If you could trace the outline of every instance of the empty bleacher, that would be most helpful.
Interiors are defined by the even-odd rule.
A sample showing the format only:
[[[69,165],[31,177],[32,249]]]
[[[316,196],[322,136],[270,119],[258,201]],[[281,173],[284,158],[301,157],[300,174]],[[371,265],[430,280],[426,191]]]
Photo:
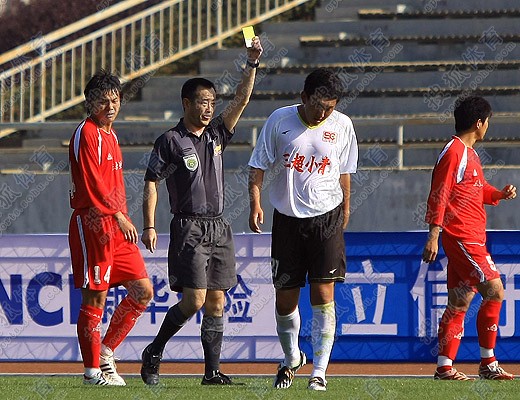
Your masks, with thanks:
[[[235,192],[243,194],[237,201],[247,200],[247,190],[244,184],[243,170],[264,120],[276,108],[298,102],[305,76],[319,66],[338,69],[346,90],[337,108],[352,117],[360,145],[359,172],[354,178],[352,200],[356,200],[364,186],[375,183],[385,196],[372,196],[357,208],[351,224],[353,230],[406,230],[424,228],[413,223],[411,213],[425,200],[432,166],[444,142],[453,134],[452,105],[459,94],[476,93],[488,98],[494,110],[486,140],[478,149],[484,166],[500,166],[485,170],[497,176],[493,182],[497,186],[520,179],[520,172],[508,170],[507,181],[500,173],[503,166],[519,168],[520,160],[517,155],[520,138],[517,123],[520,112],[518,73],[520,66],[520,3],[516,0],[428,0],[323,0],[315,11],[315,21],[265,22],[257,27],[262,36],[265,50],[258,73],[254,94],[237,127],[233,146],[225,152],[226,180]],[[153,76],[141,90],[137,99],[123,104],[116,127],[123,149],[126,170],[143,172],[145,158],[156,137],[178,121],[182,114],[180,91],[182,84],[191,76]],[[40,131],[26,131],[20,148],[3,149],[2,165],[13,170],[34,166],[29,159],[44,144],[58,162],[66,158],[67,142],[76,123],[42,126]],[[214,48],[206,49],[198,73],[216,83],[218,95],[218,113],[232,97],[243,58],[244,48]],[[490,210],[490,228],[512,227],[518,213],[508,204],[500,217]],[[238,232],[248,229],[246,215],[233,221],[233,229]],[[168,213],[165,206],[159,224],[167,231]],[[389,208],[394,212],[376,217],[374,210]],[[141,196],[140,189],[134,184],[133,199]],[[388,179],[378,182],[384,172]]]
[[[455,19],[465,19],[474,18],[478,19],[493,18],[515,18],[520,16],[520,9],[516,3],[514,8],[504,9],[434,9],[430,11],[424,9],[417,9],[407,6],[399,8],[366,8],[358,10],[357,15],[359,19],[426,19],[430,20],[435,18],[442,19],[450,18]]]

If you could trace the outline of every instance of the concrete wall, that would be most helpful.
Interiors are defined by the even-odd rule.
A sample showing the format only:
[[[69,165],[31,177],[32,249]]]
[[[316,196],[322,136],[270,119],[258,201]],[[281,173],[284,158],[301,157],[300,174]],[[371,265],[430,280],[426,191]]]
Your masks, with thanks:
[[[349,231],[403,231],[425,229],[426,227],[422,220],[424,216],[424,205],[429,189],[431,171],[427,170],[399,172],[393,172],[384,170],[374,171],[361,170],[352,178],[352,213]],[[68,201],[69,178],[67,173],[51,173],[43,175],[34,175],[31,182],[27,176],[17,175],[0,175],[0,233],[66,233],[71,212]],[[226,172],[226,215],[230,220],[235,232],[248,232],[248,220],[249,206],[246,187],[247,171],[245,169]],[[488,229],[520,229],[520,215],[518,211],[520,199],[511,201],[504,202],[497,207],[488,207]],[[142,227],[142,173],[136,171],[125,174],[129,212],[139,231]],[[508,182],[520,186],[520,170],[502,169],[497,170],[486,169],[488,181],[501,189]],[[157,227],[159,232],[168,233],[170,218],[166,186],[161,184],[159,194],[159,203],[157,213]],[[264,231],[270,231],[272,210],[268,200],[268,194],[264,190],[263,205],[266,216]]]

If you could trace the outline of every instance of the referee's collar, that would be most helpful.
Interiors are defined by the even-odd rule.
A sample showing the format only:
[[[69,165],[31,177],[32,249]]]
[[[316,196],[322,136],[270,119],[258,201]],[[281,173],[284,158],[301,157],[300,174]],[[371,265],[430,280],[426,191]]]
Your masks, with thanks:
[[[207,131],[208,127],[205,127],[203,133],[199,136],[196,135],[192,132],[187,129],[185,125],[183,119],[185,118],[181,118],[177,126],[179,134],[183,137],[190,135],[196,138],[200,139],[206,135],[208,135]]]

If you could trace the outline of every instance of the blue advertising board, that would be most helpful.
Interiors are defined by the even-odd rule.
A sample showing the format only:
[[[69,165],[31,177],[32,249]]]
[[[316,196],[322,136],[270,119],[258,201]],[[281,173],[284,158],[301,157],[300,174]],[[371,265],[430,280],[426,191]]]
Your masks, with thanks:
[[[447,262],[441,246],[436,262],[428,264],[421,261],[423,247],[427,237],[427,232],[380,232],[376,233],[349,233],[345,234],[347,254],[347,271],[345,284],[337,284],[335,292],[337,315],[337,337],[332,356],[333,360],[435,361],[437,354],[437,327],[447,302],[446,273]],[[516,231],[488,232],[488,248],[501,274],[505,289],[505,297],[502,309],[496,355],[503,361],[520,361],[520,340],[516,334],[516,321],[520,319],[516,315],[517,304],[520,299],[520,292],[517,287],[520,281],[520,232]],[[476,316],[482,298],[477,293],[466,316],[464,333],[457,359],[471,361],[480,359],[476,327]],[[308,304],[308,290],[302,292],[301,307],[303,324],[302,343],[307,354],[311,354],[309,321],[311,314]]]
[[[436,262],[427,265],[420,260],[427,233],[421,232],[388,232],[346,233],[347,270],[345,283],[336,285],[337,334],[332,356],[332,361],[435,361],[437,348],[437,326],[447,301],[446,276],[446,258],[441,250]],[[66,235],[2,235],[0,239],[0,360],[58,360],[75,361],[80,359],[75,326],[80,299],[79,292],[73,288]],[[274,321],[274,292],[270,277],[270,234],[236,234],[235,238],[238,284],[227,293],[225,312],[225,338],[223,348],[223,360],[279,360],[282,356]],[[520,341],[516,333],[517,305],[520,300],[520,231],[488,232],[488,248],[501,274],[505,289],[496,353],[500,361],[520,361]],[[142,249],[155,292],[153,300],[129,336],[117,350],[118,358],[138,361],[142,349],[155,336],[168,308],[178,300],[178,295],[168,289],[166,276],[168,235],[159,235],[158,249],[152,254]],[[200,337],[200,312],[175,336],[175,343],[165,349],[164,358],[174,360],[201,360]],[[477,294],[467,314],[464,335],[457,359],[462,362],[479,360],[479,349],[476,331],[476,320],[480,299]],[[308,287],[301,290],[300,307],[302,322],[300,341],[303,350],[311,358],[311,312]],[[109,292],[105,309],[104,330],[115,307],[125,295],[124,288],[113,288]]]

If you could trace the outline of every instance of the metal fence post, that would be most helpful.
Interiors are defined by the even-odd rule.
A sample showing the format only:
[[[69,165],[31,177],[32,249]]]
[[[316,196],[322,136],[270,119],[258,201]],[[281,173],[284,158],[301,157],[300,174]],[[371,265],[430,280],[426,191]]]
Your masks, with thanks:
[[[402,123],[398,125],[397,136],[397,169],[402,171],[403,167],[403,161],[404,145],[404,126]]]

